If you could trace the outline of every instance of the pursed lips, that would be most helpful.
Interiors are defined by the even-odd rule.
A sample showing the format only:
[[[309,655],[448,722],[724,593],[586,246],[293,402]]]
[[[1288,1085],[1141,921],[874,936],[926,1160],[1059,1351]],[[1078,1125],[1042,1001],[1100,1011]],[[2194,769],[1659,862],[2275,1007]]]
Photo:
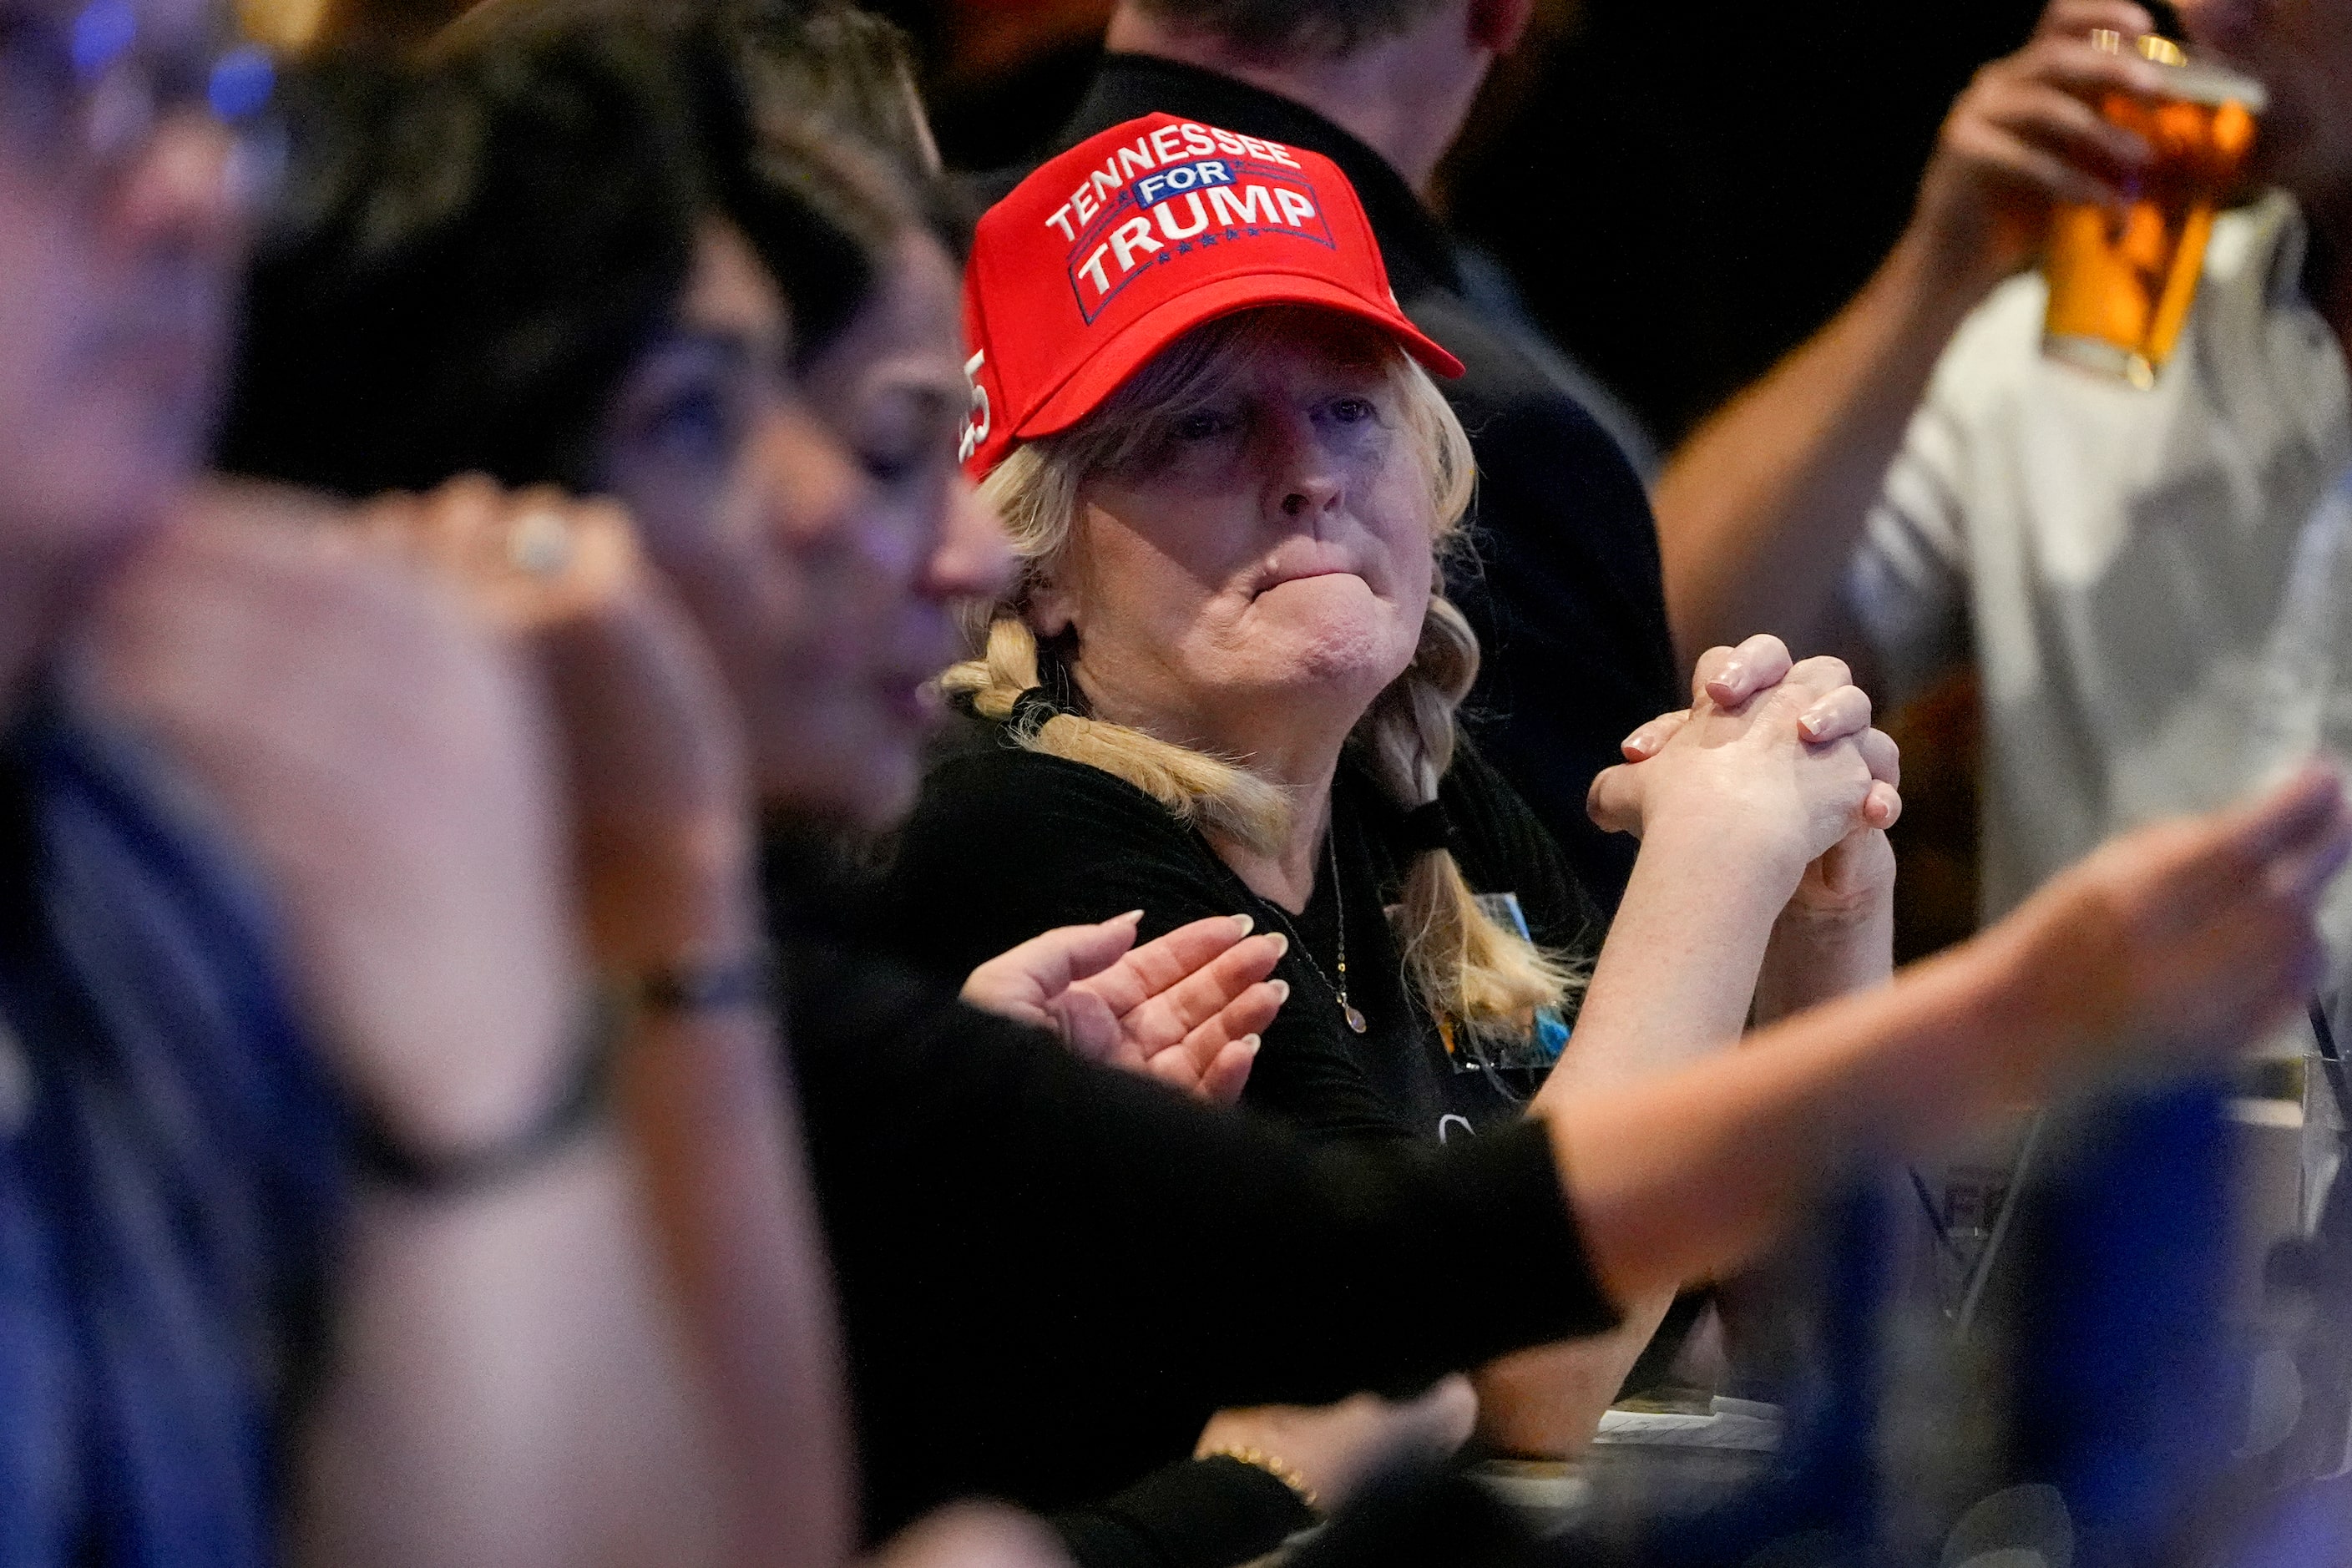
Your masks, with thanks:
[[[1364,575],[1352,552],[1323,540],[1296,537],[1282,543],[1265,562],[1252,589],[1253,597],[1283,584],[1334,574]]]

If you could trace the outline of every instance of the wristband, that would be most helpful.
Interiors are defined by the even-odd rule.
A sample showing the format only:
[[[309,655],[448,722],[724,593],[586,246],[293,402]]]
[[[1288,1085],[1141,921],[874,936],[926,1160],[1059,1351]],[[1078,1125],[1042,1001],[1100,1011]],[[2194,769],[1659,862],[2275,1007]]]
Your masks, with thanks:
[[[611,987],[623,1008],[635,1015],[677,1017],[750,1007],[767,1007],[772,1001],[775,990],[770,961],[763,955],[716,963],[667,966],[613,980]]]
[[[362,1173],[381,1184],[408,1194],[435,1197],[466,1195],[509,1183],[556,1155],[601,1119],[609,1086],[609,1070],[621,1034],[621,1014],[601,992],[585,1002],[571,1075],[548,1108],[516,1134],[485,1146],[446,1152],[423,1152],[401,1141],[370,1105],[358,1107],[352,1131],[352,1152]]]

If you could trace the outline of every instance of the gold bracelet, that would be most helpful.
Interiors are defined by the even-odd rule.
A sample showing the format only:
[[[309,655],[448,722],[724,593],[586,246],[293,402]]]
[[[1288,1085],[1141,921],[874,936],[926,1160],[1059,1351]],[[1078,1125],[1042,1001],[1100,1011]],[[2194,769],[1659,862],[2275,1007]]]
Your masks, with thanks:
[[[1226,1446],[1198,1455],[1200,1458],[1226,1458],[1264,1471],[1281,1482],[1295,1494],[1306,1510],[1320,1518],[1321,1512],[1318,1494],[1297,1469],[1276,1456],[1254,1447],[1243,1446]]]

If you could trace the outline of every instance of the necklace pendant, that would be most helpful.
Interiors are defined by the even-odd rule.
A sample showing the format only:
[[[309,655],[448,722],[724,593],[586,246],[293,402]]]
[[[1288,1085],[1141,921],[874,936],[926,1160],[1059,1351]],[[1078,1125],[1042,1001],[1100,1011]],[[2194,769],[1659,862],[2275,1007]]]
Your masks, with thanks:
[[[1342,997],[1340,1005],[1344,1018],[1350,1030],[1356,1034],[1362,1035],[1368,1032],[1368,1023],[1362,1013]]]

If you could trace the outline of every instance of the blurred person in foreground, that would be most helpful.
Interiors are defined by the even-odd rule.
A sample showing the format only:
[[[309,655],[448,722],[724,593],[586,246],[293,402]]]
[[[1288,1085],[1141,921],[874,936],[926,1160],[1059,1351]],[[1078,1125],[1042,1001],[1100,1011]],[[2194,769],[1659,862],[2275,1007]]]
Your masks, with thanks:
[[[1747,1253],[1851,1162],[1925,1142],[2014,1097],[2121,1061],[2200,1056],[2291,999],[2307,955],[2300,910],[2344,851],[2340,802],[2314,777],[2257,806],[2124,844],[2000,931],[1906,982],[1783,1026],[1717,1067],[1540,1105],[1528,1122],[1444,1150],[1319,1149],[1090,1063],[865,959],[820,970],[795,955],[793,1060],[843,1293],[875,1517],[887,1521],[971,1489],[1055,1507],[1132,1479],[1141,1455],[1181,1456],[1211,1408],[1252,1398],[1330,1399],[1370,1381],[1401,1394],[1507,1348],[1608,1323],[1612,1305]],[[856,674],[893,647],[872,637],[976,569],[951,558],[989,540],[956,519],[951,277],[899,227],[802,222],[688,247],[677,264],[635,275],[634,313],[599,313],[574,284],[608,276],[647,229],[691,233],[673,206],[635,210],[613,181],[558,180],[520,212],[479,186],[450,206],[408,208],[418,228],[403,243],[366,223],[379,180],[451,192],[450,168],[519,172],[499,142],[464,139],[449,162],[430,137],[358,136],[334,196],[309,206],[255,283],[255,336],[228,447],[247,467],[363,494],[466,466],[501,469],[507,482],[600,483],[642,515],[649,552],[679,580],[718,582],[717,562],[778,592],[731,615],[708,592],[684,594],[734,685],[751,753],[794,765],[786,741],[818,714],[865,715],[841,756],[882,801],[912,783],[919,731],[893,719],[895,685]],[[867,394],[934,377],[949,385],[947,416],[901,452],[925,478],[891,505],[899,468],[780,437],[828,426],[859,451],[897,423],[863,424]],[[1188,1478],[1161,1478],[1156,1538],[1120,1507],[1080,1528],[1120,1563],[1176,1542],[1191,1562],[1233,1561],[1187,1529]],[[501,344],[550,321],[598,330],[618,351],[592,375],[546,363],[504,382],[473,370],[518,365]],[[791,654],[787,594],[832,562],[852,614]],[[1377,1445],[1326,1439],[1310,1454],[1265,1427],[1293,1468],[1344,1492]],[[774,805],[841,812],[841,795],[793,772],[762,787]],[[1256,1476],[1296,1520],[1306,1506],[1278,1473],[1222,1456],[1200,1461],[1228,1482]],[[829,287],[806,264],[823,253],[899,258]],[[545,156],[612,161],[575,134],[540,144]],[[458,539],[499,520],[463,506],[439,514]],[[734,1331],[757,1340],[763,1301],[746,1290]],[[1236,1300],[1255,1323],[1315,1325],[1311,1333],[1236,1331]],[[826,177],[783,164],[786,189],[813,194]],[[494,277],[517,291],[494,301],[467,280]],[[441,310],[388,312],[386,303],[431,295]],[[633,105],[614,117],[642,131],[660,111]],[[802,321],[835,325],[794,352]],[[577,270],[520,262],[562,254]],[[374,149],[409,152],[372,170]]]
[[[1425,200],[1440,162],[1459,133],[1490,67],[1528,31],[1534,0],[1122,0],[1111,16],[1100,73],[1058,141],[1061,149],[1140,115],[1163,111],[1330,157],[1360,196],[1405,315],[1465,367],[1442,388],[1469,436],[1480,479],[1462,553],[1444,584],[1485,654],[1465,708],[1476,743],[1559,841],[1570,869],[1604,913],[1614,908],[1633,863],[1631,841],[1599,831],[1583,814],[1586,791],[1596,774],[1619,761],[1622,737],[1681,700],[1680,668],[1667,636],[1654,525],[1642,482],[1614,439],[1511,326],[1473,302],[1454,241]]]
[[[253,1565],[280,1560],[487,1563],[741,1561],[709,1408],[659,1277],[630,1154],[602,1113],[604,1054],[618,1041],[589,1008],[591,965],[631,946],[642,975],[674,959],[665,905],[591,932],[569,878],[565,805],[536,683],[455,599],[364,549],[302,499],[196,484],[251,207],[275,159],[268,63],[233,44],[225,11],[184,0],[13,1],[0,12],[0,576],[7,728],[0,756],[6,942],[0,986],[0,1563]],[[638,805],[640,892],[698,887],[679,841],[740,813],[721,729],[700,773],[678,756],[574,756],[573,807],[598,784]],[[827,1563],[840,1549],[816,1513],[768,1560]],[[822,1286],[809,1236],[780,1227],[781,1268]],[[692,726],[691,682],[665,693],[671,739]],[[792,1170],[770,1167],[761,1190],[788,1204]],[[826,1429],[804,1434],[822,1473]]]

